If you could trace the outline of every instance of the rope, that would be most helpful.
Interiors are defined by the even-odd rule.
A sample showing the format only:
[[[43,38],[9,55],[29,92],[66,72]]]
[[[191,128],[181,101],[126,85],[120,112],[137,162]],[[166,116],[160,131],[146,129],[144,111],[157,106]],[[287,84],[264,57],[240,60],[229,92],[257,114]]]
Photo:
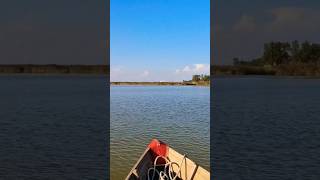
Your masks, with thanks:
[[[148,169],[148,180],[154,180],[156,180],[155,179],[156,172],[159,178],[158,180],[176,180],[176,179],[181,172],[181,168],[182,164],[185,160],[186,159],[186,155],[183,155],[183,157],[180,165],[176,162],[171,162],[170,160],[163,156],[157,156],[154,161],[153,167],[152,167]],[[157,162],[159,158],[160,158],[164,159],[166,163],[164,164],[157,164]],[[176,165],[178,168],[178,172],[174,174],[173,165]],[[157,170],[156,166],[164,166],[164,170],[162,171]],[[150,179],[150,171],[153,171],[152,176],[152,178]],[[168,168],[168,172],[166,172],[167,170]],[[174,176],[172,175],[175,174]]]

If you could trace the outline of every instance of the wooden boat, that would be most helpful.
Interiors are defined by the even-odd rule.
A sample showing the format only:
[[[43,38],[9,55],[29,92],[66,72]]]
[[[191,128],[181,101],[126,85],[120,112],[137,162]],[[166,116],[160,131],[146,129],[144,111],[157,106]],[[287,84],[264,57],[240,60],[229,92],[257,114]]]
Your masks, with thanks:
[[[184,155],[179,153],[164,143],[156,139],[153,139],[138,161],[134,166],[128,175],[126,180],[184,180],[210,180],[210,173],[206,170],[194,162]]]

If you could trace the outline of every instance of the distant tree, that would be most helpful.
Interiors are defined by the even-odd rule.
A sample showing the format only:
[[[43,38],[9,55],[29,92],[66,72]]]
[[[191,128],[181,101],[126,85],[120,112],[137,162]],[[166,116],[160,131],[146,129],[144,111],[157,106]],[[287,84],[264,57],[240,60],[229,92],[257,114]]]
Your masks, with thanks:
[[[275,66],[279,65],[283,63],[287,63],[289,60],[289,56],[290,58],[288,51],[290,48],[290,47],[289,43],[276,42],[272,42],[264,45],[264,49],[263,60],[265,64],[269,64],[273,66]]]
[[[201,77],[200,75],[193,75],[192,77],[192,81],[197,81],[195,82],[200,81]]]
[[[311,43],[307,41],[300,44],[297,40],[290,42],[270,42],[264,44],[264,48],[263,55],[260,57],[249,60],[244,60],[237,57],[233,58],[233,65],[238,66],[238,65],[253,66],[267,66],[265,65],[275,66],[289,64],[295,64],[299,63],[306,64],[311,64],[316,65],[320,64],[320,44],[315,43]]]
[[[296,40],[292,42],[291,45],[290,50],[291,62],[299,62],[301,61],[300,54],[300,45],[298,41]]]
[[[314,64],[319,63],[320,59],[320,44],[316,44],[314,42],[311,46],[310,58],[310,62]]]
[[[307,41],[303,42],[301,45],[301,49],[299,53],[299,56],[302,63],[308,63],[311,58],[312,49],[311,48],[311,44]]]
[[[210,81],[210,76],[208,75],[204,75],[202,79],[204,81]]]
[[[233,58],[233,65],[239,65],[240,63],[240,62],[239,58],[235,57],[237,58]]]
[[[252,60],[251,59],[250,65],[258,66],[263,65],[263,61],[262,58],[256,58]]]

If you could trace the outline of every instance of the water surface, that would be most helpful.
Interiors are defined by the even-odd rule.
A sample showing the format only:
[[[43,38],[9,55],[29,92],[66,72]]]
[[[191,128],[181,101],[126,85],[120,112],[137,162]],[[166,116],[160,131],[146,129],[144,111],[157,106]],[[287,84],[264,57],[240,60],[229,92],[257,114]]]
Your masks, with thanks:
[[[105,179],[107,175],[107,135],[108,122],[106,77],[96,76],[88,76],[18,75],[9,75],[11,76],[0,75],[0,142],[1,146],[0,151],[0,179]]]
[[[269,77],[238,77],[236,78],[215,78],[213,82],[213,103],[211,107],[212,115],[211,143],[213,163],[213,174],[216,179],[286,179],[320,179],[320,91],[320,79],[314,79],[279,78]]]
[[[152,138],[157,138],[165,142],[182,154],[186,154],[192,159],[205,168],[209,170],[209,125],[210,117],[209,113],[210,95],[210,89],[206,87],[168,86],[111,86],[111,124],[110,128],[111,132],[111,147],[110,151],[111,155],[111,180],[124,179],[146,148]]]

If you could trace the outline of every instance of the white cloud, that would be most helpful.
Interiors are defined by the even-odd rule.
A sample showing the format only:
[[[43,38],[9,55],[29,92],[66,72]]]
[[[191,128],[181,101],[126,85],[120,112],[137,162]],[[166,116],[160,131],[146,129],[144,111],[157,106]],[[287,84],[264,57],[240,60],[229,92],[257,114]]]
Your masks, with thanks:
[[[194,64],[192,65],[188,65],[186,66],[181,69],[176,69],[176,74],[189,74],[187,75],[193,74],[191,75],[196,74],[209,74],[210,72],[210,65],[208,64]]]
[[[254,21],[254,17],[246,15],[242,15],[239,21],[235,23],[235,24],[233,28],[234,31],[251,32],[252,32],[256,29],[256,25]]]
[[[145,77],[149,75],[150,74],[148,70],[144,70],[146,71],[143,71],[142,76]]]
[[[320,31],[320,12],[316,10],[311,8],[289,7],[282,7],[270,9],[262,13],[268,13],[259,16],[264,16],[268,17],[269,21],[256,21],[255,16],[253,15],[249,15],[243,14],[234,24],[231,29],[232,31],[239,32],[252,32],[265,33],[272,32],[270,33],[278,32],[285,33],[296,32],[300,32]]]
[[[118,68],[111,68],[111,72],[116,73],[117,73],[121,72],[121,68],[117,67]]]
[[[110,67],[110,79],[113,80],[111,79],[116,79],[117,77],[121,77],[124,71],[123,71],[122,67],[114,66],[116,67]]]
[[[268,30],[273,32],[278,31],[283,31],[287,32],[288,30],[293,31],[298,31],[302,32],[311,31],[318,31],[320,28],[320,14],[319,12],[312,9],[305,8],[291,7],[284,7],[280,8],[276,8],[269,11],[273,18],[271,22],[267,24],[267,28]]]
[[[143,71],[136,69],[138,70],[129,69],[123,66],[116,66],[112,67],[111,65],[110,73],[110,77],[111,81],[149,81],[150,79],[149,80],[150,71],[148,70],[143,70]]]
[[[199,74],[199,75],[204,74],[209,75],[210,73],[210,64],[194,64],[192,65],[187,65],[179,69],[177,69],[176,68],[174,77],[180,81],[185,80],[190,80],[192,77],[192,75]]]
[[[191,70],[189,66],[185,66],[182,71],[184,72],[188,72],[191,71]]]
[[[208,64],[195,64],[195,70],[196,72],[200,72],[204,74],[209,73],[210,69],[210,65]]]
[[[192,65],[187,65],[175,70],[173,69],[167,68],[166,70],[152,69],[137,69],[127,68],[123,66],[111,66],[111,71],[110,77],[111,81],[134,81],[138,82],[145,81],[153,81],[157,82],[162,81],[175,81],[190,80],[194,74],[209,74],[210,72],[210,65],[208,64],[194,64]]]

